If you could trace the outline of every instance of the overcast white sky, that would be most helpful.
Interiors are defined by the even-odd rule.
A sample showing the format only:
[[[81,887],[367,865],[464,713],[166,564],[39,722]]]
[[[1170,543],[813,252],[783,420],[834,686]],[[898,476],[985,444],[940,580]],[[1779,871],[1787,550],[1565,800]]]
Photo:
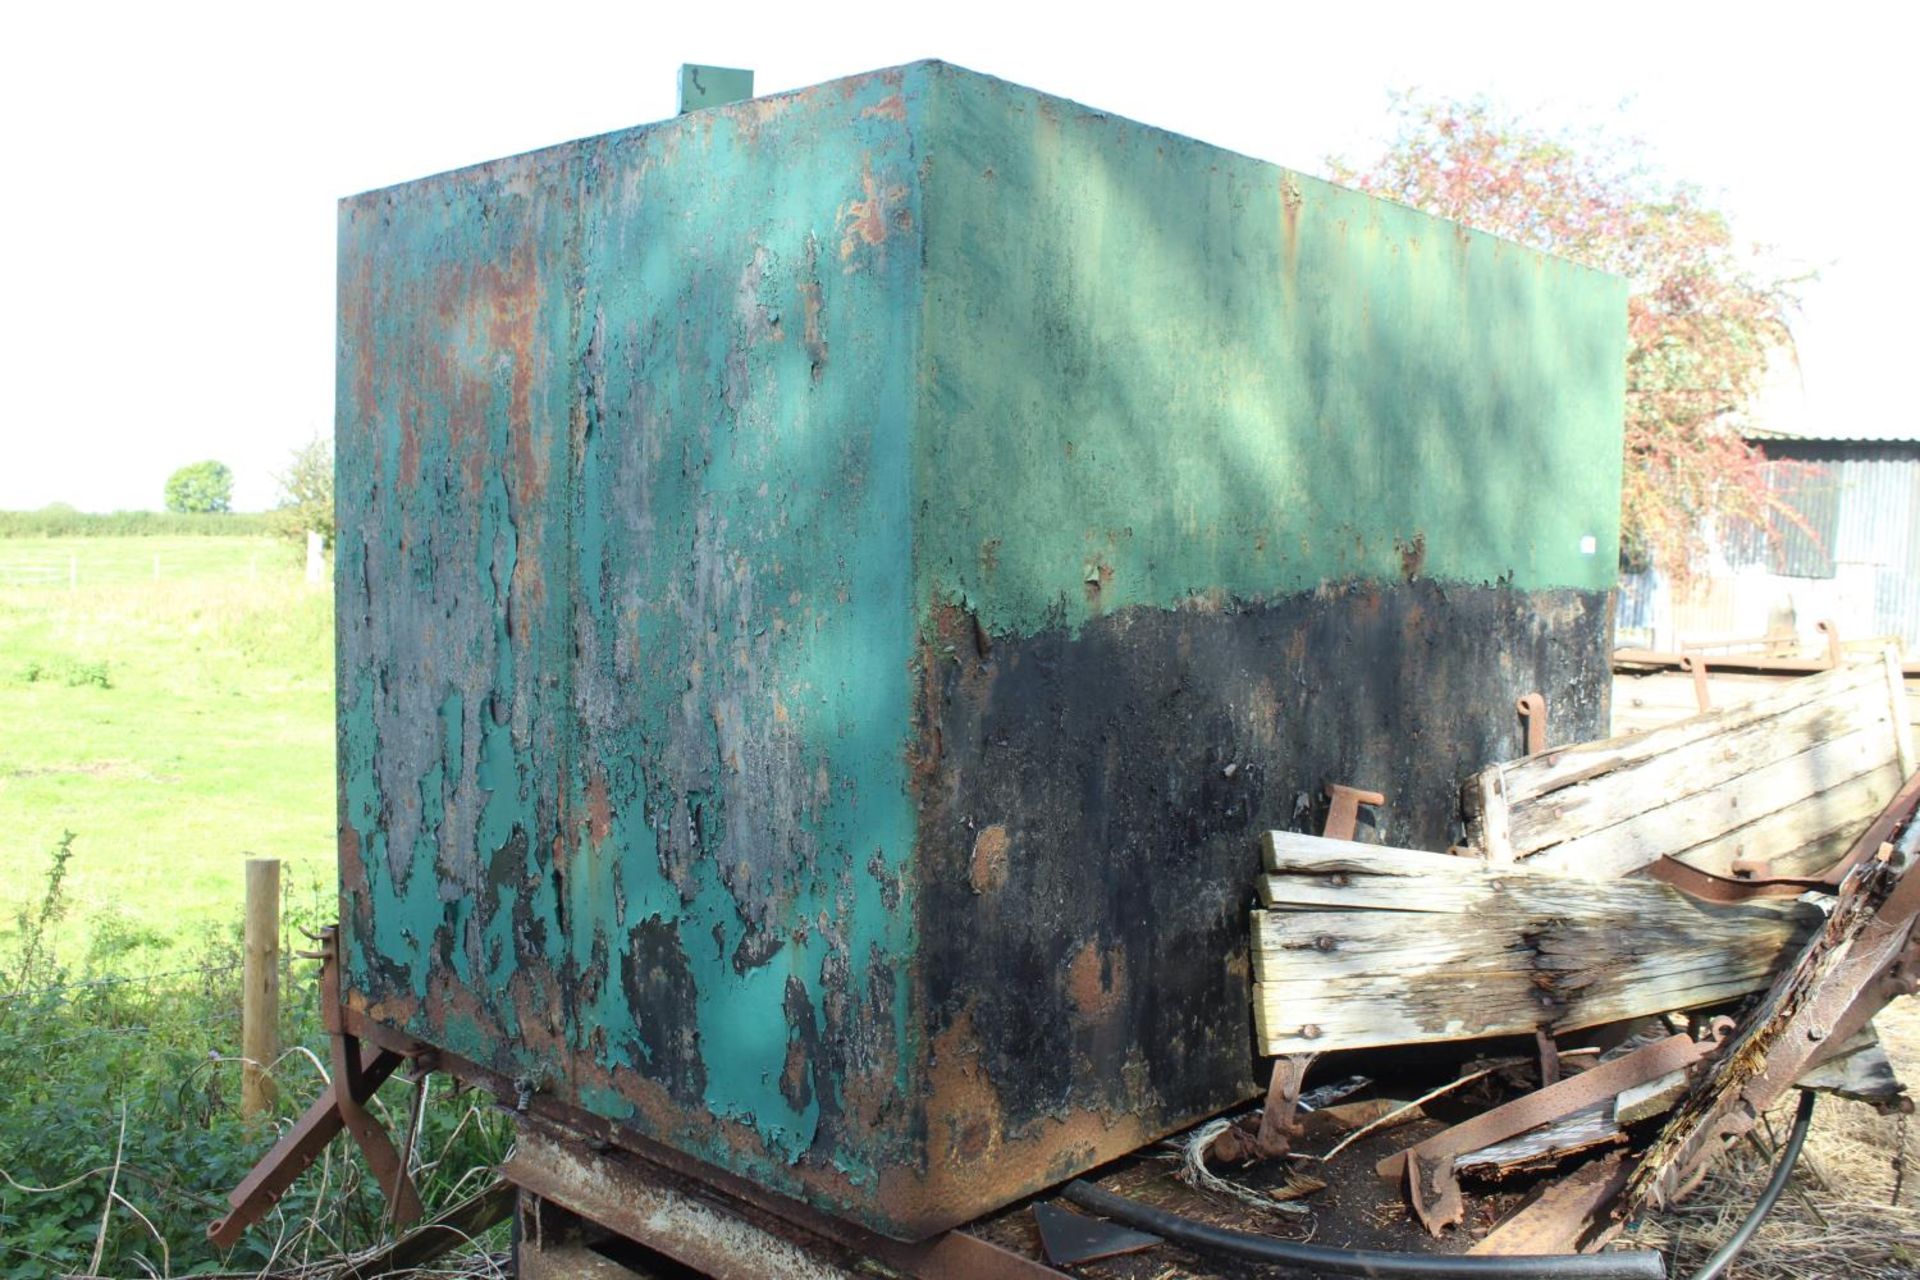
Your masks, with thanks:
[[[1911,21],[1898,8],[1689,4],[1252,6],[1000,3],[701,5],[682,4],[428,4],[13,6],[0,29],[0,107],[8,290],[0,318],[0,509],[66,501],[85,508],[158,507],[166,474],[184,461],[218,457],[238,473],[237,506],[267,507],[289,448],[332,423],[334,199],[447,168],[671,115],[681,61],[753,67],[763,93],[929,56],[952,61],[1312,173],[1329,153],[1369,157],[1384,135],[1389,87],[1488,95],[1556,121],[1614,120],[1647,140],[1660,166],[1713,192],[1744,234],[1823,270],[1799,327],[1807,419],[1818,423],[1910,426],[1915,412],[1903,393],[1920,279],[1912,248]]]

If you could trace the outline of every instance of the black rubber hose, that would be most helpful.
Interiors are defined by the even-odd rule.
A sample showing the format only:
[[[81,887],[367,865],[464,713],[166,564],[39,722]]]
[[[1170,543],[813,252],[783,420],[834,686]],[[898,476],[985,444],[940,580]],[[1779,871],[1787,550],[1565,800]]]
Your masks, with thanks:
[[[1257,1262],[1290,1266],[1317,1274],[1371,1277],[1450,1277],[1473,1280],[1579,1277],[1588,1280],[1666,1280],[1666,1267],[1659,1252],[1642,1250],[1594,1254],[1514,1256],[1467,1256],[1342,1249],[1283,1241],[1266,1236],[1215,1227],[1117,1195],[1077,1179],[1065,1187],[1064,1198],[1088,1210],[1191,1248]]]
[[[1688,1280],[1715,1280],[1746,1245],[1774,1206],[1787,1185],[1808,1135],[1816,1097],[1811,1090],[1803,1090],[1788,1141],[1769,1181],[1747,1216],[1729,1239]]]

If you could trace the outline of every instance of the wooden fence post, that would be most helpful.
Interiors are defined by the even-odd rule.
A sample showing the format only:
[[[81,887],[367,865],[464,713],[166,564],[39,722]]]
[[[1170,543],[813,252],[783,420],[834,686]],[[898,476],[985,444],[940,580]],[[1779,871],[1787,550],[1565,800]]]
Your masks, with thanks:
[[[242,1035],[243,1070],[242,1113],[247,1116],[259,1115],[271,1108],[276,1093],[267,1069],[278,1056],[279,941],[278,937],[280,862],[275,859],[249,858],[246,863],[246,898],[244,936]]]

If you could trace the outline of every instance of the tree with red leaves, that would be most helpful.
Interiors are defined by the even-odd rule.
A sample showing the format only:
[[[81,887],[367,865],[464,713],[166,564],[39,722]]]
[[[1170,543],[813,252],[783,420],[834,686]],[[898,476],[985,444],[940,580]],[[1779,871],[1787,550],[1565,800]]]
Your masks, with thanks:
[[[1725,216],[1704,204],[1697,188],[1663,182],[1643,162],[1644,147],[1594,131],[1579,135],[1545,130],[1482,99],[1455,101],[1399,93],[1392,103],[1397,129],[1382,157],[1364,169],[1329,161],[1336,181],[1622,276],[1629,282],[1627,388],[1622,527],[1623,559],[1630,564],[1650,563],[1683,580],[1703,549],[1703,529],[1738,520],[1766,527],[1772,514],[1798,521],[1767,486],[1763,456],[1739,435],[1770,359],[1792,358],[1789,322],[1805,277],[1781,277],[1766,270],[1755,248],[1737,243]]]

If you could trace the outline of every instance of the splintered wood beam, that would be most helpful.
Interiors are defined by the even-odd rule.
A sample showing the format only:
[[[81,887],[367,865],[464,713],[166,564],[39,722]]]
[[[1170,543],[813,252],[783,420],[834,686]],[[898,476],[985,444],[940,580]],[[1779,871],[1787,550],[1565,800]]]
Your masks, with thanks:
[[[1820,921],[1817,909],[1789,900],[1726,906],[1699,902],[1657,881],[1583,879],[1517,866],[1272,832],[1267,838],[1267,874],[1258,885],[1265,910],[1252,913],[1256,1039],[1267,1055],[1565,1031],[1639,1016],[1711,1004],[1761,989]]]

